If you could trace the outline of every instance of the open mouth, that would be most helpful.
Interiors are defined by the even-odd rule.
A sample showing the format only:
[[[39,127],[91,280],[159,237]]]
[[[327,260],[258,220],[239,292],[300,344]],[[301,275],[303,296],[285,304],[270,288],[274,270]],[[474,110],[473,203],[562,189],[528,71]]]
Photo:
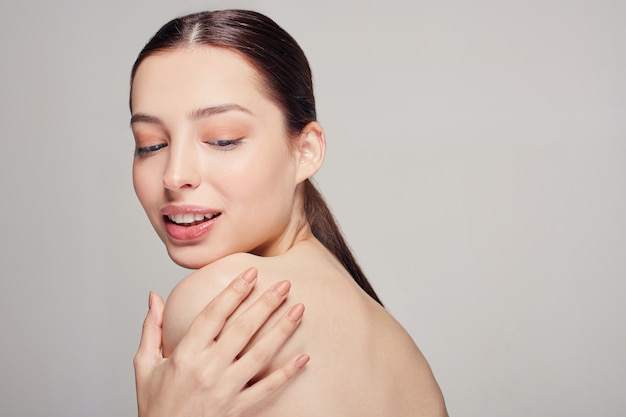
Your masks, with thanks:
[[[181,226],[194,226],[208,221],[218,217],[222,213],[200,214],[187,213],[185,214],[176,214],[164,216],[167,222],[175,224]]]

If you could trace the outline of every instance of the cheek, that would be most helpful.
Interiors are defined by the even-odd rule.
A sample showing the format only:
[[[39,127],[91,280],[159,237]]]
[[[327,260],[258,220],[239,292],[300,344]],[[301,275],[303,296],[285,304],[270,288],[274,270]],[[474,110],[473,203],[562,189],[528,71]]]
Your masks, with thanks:
[[[250,184],[249,187],[255,187],[257,193],[276,194],[274,193],[289,192],[290,187],[294,181],[294,165],[291,156],[282,149],[280,149],[256,159],[250,171],[253,179],[254,185]]]
[[[155,180],[151,174],[150,170],[146,169],[146,167],[139,167],[134,164],[132,172],[134,190],[141,204],[146,208],[146,206],[151,200],[155,198],[156,192]]]
[[[280,157],[268,158],[261,163],[257,164],[254,169],[254,178],[247,186],[249,196],[255,200],[248,203],[258,205],[266,210],[270,210],[278,214],[291,211],[291,207],[295,190],[294,179],[295,174],[294,165],[290,159],[286,155],[281,158]]]
[[[247,200],[251,203],[259,203],[281,190],[285,190],[285,186],[293,185],[295,169],[292,156],[285,148],[278,146],[269,146],[263,149],[255,149],[243,158],[234,160],[234,158],[222,166],[223,169],[213,169],[210,176],[215,185],[219,187],[222,194],[230,197]]]

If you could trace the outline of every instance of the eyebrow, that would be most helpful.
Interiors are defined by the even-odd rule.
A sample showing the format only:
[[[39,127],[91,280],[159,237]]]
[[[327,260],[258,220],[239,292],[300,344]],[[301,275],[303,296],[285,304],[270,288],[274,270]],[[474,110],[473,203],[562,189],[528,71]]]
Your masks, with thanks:
[[[231,103],[203,108],[193,111],[188,116],[190,120],[196,120],[201,118],[205,118],[209,117],[213,115],[227,112],[232,111],[237,111],[242,112],[248,114],[253,114],[250,110],[244,107],[237,104]]]
[[[253,114],[250,110],[237,104],[231,103],[227,103],[198,109],[191,112],[187,117],[191,120],[197,120],[203,118],[207,118],[217,114],[220,114],[232,111],[237,111],[249,114]],[[130,123],[132,125],[140,122],[160,125],[164,125],[163,121],[157,117],[141,113],[137,113],[132,115]]]

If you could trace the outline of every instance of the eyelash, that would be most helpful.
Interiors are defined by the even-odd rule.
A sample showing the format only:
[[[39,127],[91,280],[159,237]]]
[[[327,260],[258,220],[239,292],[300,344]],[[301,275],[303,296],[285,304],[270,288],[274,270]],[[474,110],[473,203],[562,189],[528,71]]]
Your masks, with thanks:
[[[212,146],[217,148],[222,151],[226,152],[232,150],[241,143],[242,139],[234,139],[232,140],[218,140],[207,142],[206,143]],[[167,146],[167,144],[159,144],[145,147],[137,148],[135,152],[135,156],[140,158],[149,156],[154,153]]]
[[[215,147],[222,151],[226,152],[232,150],[237,146],[240,145],[243,138],[239,138],[241,139],[223,140],[218,140],[205,142],[211,146]]]
[[[146,157],[154,153],[167,146],[167,144],[156,144],[158,145],[154,145],[145,147],[137,148],[135,152],[135,156],[138,157]]]

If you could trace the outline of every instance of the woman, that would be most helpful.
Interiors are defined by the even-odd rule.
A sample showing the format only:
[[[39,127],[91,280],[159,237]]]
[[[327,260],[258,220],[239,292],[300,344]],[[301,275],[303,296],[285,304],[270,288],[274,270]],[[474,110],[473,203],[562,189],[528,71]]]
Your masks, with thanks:
[[[213,371],[205,380],[211,394],[194,408],[209,415],[302,416],[358,415],[363,416],[446,416],[442,395],[424,357],[403,328],[387,313],[350,252],[321,195],[309,180],[324,162],[325,135],[316,117],[310,69],[303,52],[293,38],[267,17],[250,11],[227,10],[194,14],[174,20],[163,26],[141,52],[132,71],[131,98],[132,128],[136,143],[133,177],[136,193],[152,224],[176,264],[198,270],[181,281],[170,294],[161,319],[162,303],[156,296],[157,311],[146,321],[149,335],[141,341],[153,349],[162,325],[162,354],[184,363],[193,360],[197,351],[212,358],[214,366],[222,358],[223,372]],[[172,380],[147,377],[145,355],[138,354],[138,391],[140,410],[162,408],[183,395],[183,388],[166,401],[155,394]],[[232,277],[250,265],[255,268],[231,285],[235,286],[257,279],[252,295],[270,287],[260,298],[250,296],[237,305],[232,290],[221,293]],[[293,306],[282,303],[293,282],[289,297],[299,303]],[[234,373],[249,389],[228,382]],[[210,409],[208,397],[214,398],[223,413]],[[200,329],[208,329],[209,339],[202,345]],[[300,322],[305,304],[308,314],[295,334],[294,329]],[[273,392],[280,387],[281,392],[264,398],[259,393]],[[201,346],[207,346],[218,353],[210,356]],[[314,361],[302,369],[309,357],[299,353],[307,352]],[[270,280],[287,279],[272,286]],[[206,304],[215,299],[199,316]]]

